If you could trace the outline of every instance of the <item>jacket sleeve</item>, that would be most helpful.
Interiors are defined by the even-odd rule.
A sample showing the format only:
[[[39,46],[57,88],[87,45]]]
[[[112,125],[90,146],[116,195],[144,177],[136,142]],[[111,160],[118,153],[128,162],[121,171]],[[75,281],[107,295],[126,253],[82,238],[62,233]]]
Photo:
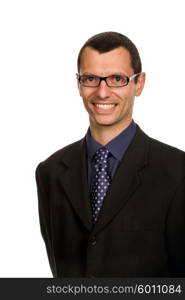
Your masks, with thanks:
[[[44,175],[41,175],[41,169],[42,163],[37,166],[35,174],[36,178],[37,189],[38,197],[38,209],[39,213],[40,227],[42,236],[45,243],[46,248],[50,266],[52,272],[54,277],[56,277],[56,268],[54,256],[52,243],[51,218],[51,207],[47,193],[44,187]]]
[[[167,241],[169,258],[170,272],[170,277],[185,277],[185,180],[178,185],[175,195],[169,209],[167,220]]]

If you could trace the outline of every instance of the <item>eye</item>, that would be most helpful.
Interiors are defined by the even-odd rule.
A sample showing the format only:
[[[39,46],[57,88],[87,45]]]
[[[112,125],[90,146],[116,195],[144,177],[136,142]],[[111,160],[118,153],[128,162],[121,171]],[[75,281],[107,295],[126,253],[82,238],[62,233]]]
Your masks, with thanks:
[[[89,75],[83,75],[85,76],[81,76],[83,77],[81,78],[84,83],[93,82],[95,80],[95,76]]]
[[[97,76],[93,75],[82,75],[80,78],[80,82],[85,86],[94,86],[92,87],[98,86],[99,80],[99,78]]]
[[[126,76],[118,75],[112,75],[110,78],[111,83],[116,85],[119,86],[123,86],[127,84],[127,78]]]
[[[90,82],[94,81],[95,79],[95,77],[93,76],[87,76],[87,79],[86,80]]]
[[[121,81],[121,76],[117,75],[115,77],[114,75],[114,80],[117,82]]]

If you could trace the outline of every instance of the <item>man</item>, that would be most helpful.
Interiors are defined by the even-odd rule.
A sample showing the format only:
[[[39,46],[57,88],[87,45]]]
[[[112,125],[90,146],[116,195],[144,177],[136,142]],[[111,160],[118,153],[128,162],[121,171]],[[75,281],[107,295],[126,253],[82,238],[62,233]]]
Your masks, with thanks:
[[[78,70],[77,79],[79,91],[89,116],[90,126],[84,138],[56,152],[38,166],[36,172],[38,192],[40,221],[42,235],[45,242],[52,272],[54,277],[185,277],[185,156],[184,152],[155,140],[146,135],[132,119],[133,106],[135,97],[140,95],[144,86],[145,75],[142,71],[140,57],[136,47],[127,37],[115,32],[105,32],[94,36],[87,41],[80,51],[78,59]]]

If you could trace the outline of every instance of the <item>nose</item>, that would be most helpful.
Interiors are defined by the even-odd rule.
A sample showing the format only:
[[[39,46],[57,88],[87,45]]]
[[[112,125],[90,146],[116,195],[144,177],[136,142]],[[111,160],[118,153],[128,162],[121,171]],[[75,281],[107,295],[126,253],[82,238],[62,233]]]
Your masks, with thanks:
[[[96,92],[97,96],[101,99],[104,99],[109,97],[111,92],[110,89],[111,88],[107,86],[106,82],[102,80],[100,83],[99,88],[98,86]]]

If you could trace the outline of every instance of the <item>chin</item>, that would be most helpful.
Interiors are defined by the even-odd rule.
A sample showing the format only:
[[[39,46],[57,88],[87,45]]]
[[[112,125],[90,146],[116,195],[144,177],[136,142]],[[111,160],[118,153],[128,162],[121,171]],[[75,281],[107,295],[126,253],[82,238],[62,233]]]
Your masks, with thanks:
[[[94,120],[94,122],[100,126],[110,126],[115,124],[116,123],[115,120],[96,120],[98,119]]]

